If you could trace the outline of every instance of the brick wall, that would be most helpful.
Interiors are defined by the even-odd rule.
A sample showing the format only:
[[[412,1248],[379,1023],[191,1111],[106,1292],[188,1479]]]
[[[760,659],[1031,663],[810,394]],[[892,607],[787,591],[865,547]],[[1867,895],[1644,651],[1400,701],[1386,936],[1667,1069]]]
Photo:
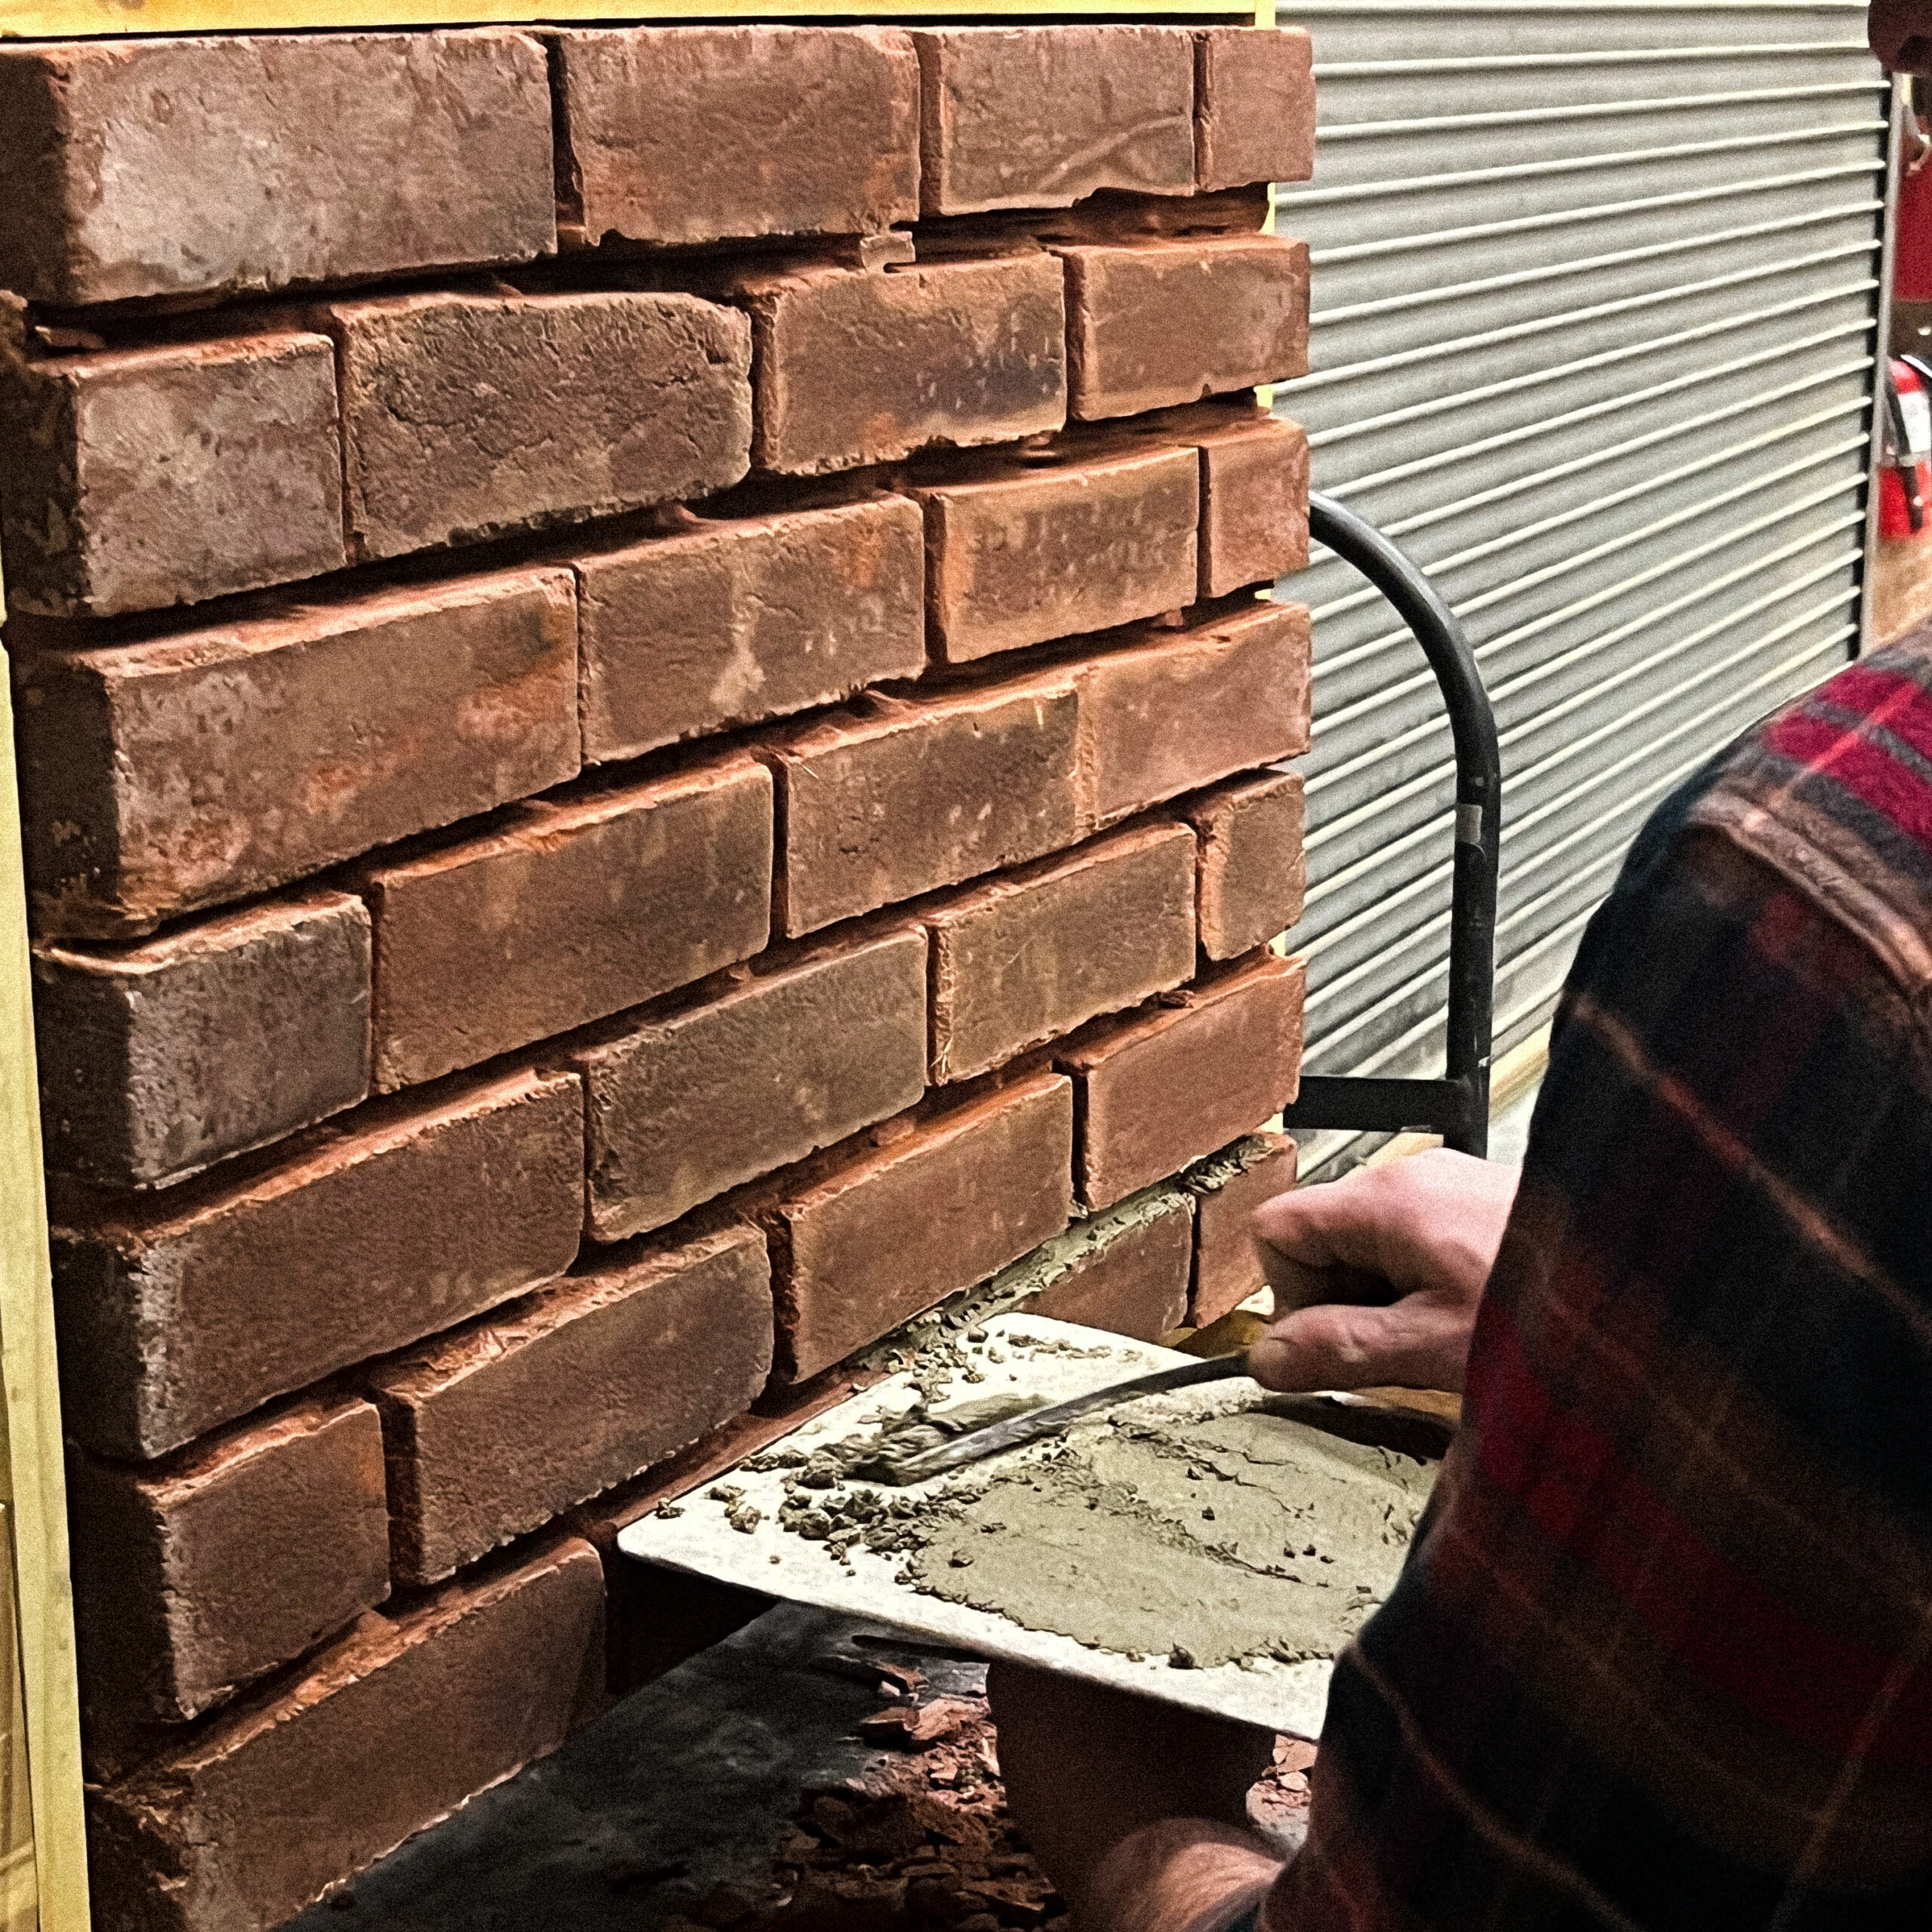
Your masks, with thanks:
[[[109,42],[0,48],[0,509],[24,811],[100,1922],[149,1932],[266,1927],[565,1735],[663,1645],[662,1605],[599,1561],[614,1526],[851,1384],[854,1360],[903,1322],[992,1277],[1035,1307],[1149,1336],[1223,1312],[1255,1281],[1246,1208],[1292,1178],[1293,1149],[1260,1130],[1297,1088],[1301,975],[1269,944],[1298,916],[1307,617],[1256,591],[1306,560],[1306,443],[1249,393],[1304,366],[1306,252],[1262,230],[1267,180],[1306,174],[1313,107],[1303,35],[1112,26],[983,30],[703,27]]]

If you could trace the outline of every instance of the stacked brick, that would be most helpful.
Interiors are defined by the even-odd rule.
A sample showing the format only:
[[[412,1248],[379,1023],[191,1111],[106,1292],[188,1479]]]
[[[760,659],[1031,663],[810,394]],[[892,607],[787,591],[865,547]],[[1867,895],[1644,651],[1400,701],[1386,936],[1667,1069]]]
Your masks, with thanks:
[[[1292,1146],[1262,1131],[1297,1084],[1301,975],[1272,943],[1299,914],[1307,615],[1259,592],[1306,560],[1306,442],[1249,393],[1305,365],[1306,253],[1264,229],[1268,180],[1306,174],[1313,105],[1303,35],[1112,26],[1023,29],[698,27],[78,43],[0,49],[1,506],[31,912],[100,1921],[146,1932],[268,1927],[568,1733],[603,1696],[608,1527],[829,1392],[896,1325],[994,1277],[1036,1308],[1146,1335],[1214,1318],[1256,1284],[1247,1208],[1293,1178]]]

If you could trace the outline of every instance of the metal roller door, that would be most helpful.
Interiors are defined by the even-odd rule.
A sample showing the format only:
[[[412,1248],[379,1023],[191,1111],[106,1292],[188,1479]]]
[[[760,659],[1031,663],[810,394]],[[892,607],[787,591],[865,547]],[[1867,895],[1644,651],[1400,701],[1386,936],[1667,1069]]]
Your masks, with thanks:
[[[1582,928],[1648,810],[1715,746],[1844,660],[1857,635],[1889,92],[1864,45],[1863,0],[1848,4],[1495,4],[1477,8],[1324,0],[1288,11],[1313,33],[1321,112],[1315,181],[1280,190],[1278,226],[1312,244],[1315,294],[1310,376],[1276,392],[1276,405],[1309,429],[1315,482],[1397,537],[1437,578],[1475,645],[1500,720],[1506,779],[1496,1016],[1499,1054],[1543,1023]],[[1293,943],[1309,956],[1309,1069],[1404,1074],[1439,1068],[1451,854],[1449,740],[1421,654],[1358,580],[1321,556],[1287,590],[1315,608],[1316,747],[1309,761],[1309,909]],[[1313,1136],[1314,1164],[1346,1143]]]

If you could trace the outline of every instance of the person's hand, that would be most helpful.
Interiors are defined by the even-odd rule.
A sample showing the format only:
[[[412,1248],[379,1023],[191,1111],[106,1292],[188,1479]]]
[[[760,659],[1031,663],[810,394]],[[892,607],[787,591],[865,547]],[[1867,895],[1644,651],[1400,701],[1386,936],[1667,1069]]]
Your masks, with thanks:
[[[1272,1198],[1257,1210],[1253,1220],[1275,1297],[1277,1321],[1249,1351],[1251,1371],[1263,1385],[1284,1392],[1389,1386],[1461,1391],[1476,1309],[1495,1260],[1515,1192],[1518,1169],[1437,1149]]]

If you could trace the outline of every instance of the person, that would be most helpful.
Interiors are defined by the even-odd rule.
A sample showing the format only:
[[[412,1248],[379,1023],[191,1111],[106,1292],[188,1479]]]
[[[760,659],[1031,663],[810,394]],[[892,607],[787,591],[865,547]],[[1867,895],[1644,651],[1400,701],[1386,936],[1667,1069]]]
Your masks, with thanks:
[[[1270,1201],[1257,1226],[1287,1263],[1370,1269],[1395,1285],[1387,1307],[1313,1306],[1279,1321],[1252,1353],[1257,1378],[1282,1390],[1395,1383],[1464,1389],[1464,1417],[1396,1587],[1335,1665],[1303,1849],[1284,1865],[1247,1826],[1243,1800],[1272,1743],[1257,1730],[1001,1666],[989,1682],[1011,1805],[1085,1932],[1420,1932],[1597,1927],[1667,1931],[1932,1927],[1932,629],[1852,664],[1706,765],[1652,817],[1585,935],[1563,992],[1521,1174],[1439,1151]]]

